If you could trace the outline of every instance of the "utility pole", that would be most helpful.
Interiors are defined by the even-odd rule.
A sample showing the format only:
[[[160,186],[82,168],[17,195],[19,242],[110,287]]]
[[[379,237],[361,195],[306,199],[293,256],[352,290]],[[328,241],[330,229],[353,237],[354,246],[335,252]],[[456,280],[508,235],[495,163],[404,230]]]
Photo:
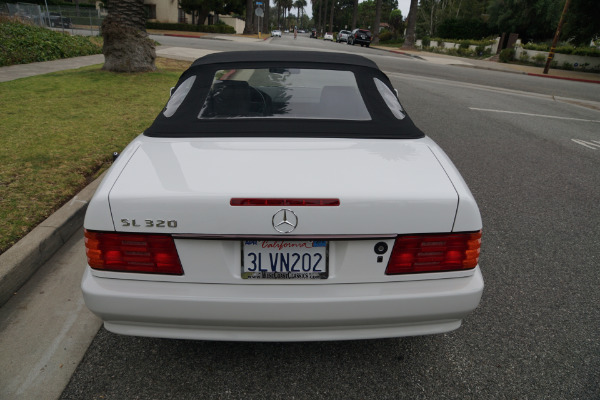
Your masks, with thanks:
[[[555,53],[555,49],[560,35],[563,22],[567,11],[570,4],[571,0],[566,0],[564,8],[554,37],[548,57],[545,66],[543,73],[548,75],[549,68],[552,61]]]

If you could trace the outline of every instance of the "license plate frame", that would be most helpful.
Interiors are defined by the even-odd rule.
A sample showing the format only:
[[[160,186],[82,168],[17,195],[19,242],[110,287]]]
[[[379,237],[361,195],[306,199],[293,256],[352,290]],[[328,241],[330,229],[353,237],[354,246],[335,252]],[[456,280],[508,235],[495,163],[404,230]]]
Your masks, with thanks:
[[[320,280],[329,278],[329,241],[319,240],[242,240],[241,245],[241,278],[248,280]]]

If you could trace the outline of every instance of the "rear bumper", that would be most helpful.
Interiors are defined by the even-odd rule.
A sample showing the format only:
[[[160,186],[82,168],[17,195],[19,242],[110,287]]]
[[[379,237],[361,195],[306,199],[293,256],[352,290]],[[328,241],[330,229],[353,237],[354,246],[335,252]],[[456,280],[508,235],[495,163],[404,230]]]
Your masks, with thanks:
[[[459,327],[463,318],[478,306],[483,290],[483,279],[478,266],[471,277],[420,281],[355,284],[316,285],[259,285],[197,284],[120,280],[94,277],[88,266],[82,281],[83,295],[88,308],[103,319],[108,330],[126,335],[208,340],[259,341],[295,341],[364,339],[421,335],[447,332]]]

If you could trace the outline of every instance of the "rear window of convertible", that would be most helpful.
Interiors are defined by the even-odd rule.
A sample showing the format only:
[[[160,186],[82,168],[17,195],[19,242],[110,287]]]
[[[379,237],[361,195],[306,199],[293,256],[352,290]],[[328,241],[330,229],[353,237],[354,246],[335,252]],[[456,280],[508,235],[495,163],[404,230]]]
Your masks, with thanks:
[[[216,71],[205,99],[198,99],[197,119],[202,120],[256,118],[335,119],[362,121],[372,120],[358,87],[355,75],[352,71],[335,70],[290,68],[260,68],[258,69],[225,69]],[[172,117],[190,91],[194,77],[187,78],[192,81],[188,85],[187,80],[178,87],[163,112],[164,117]]]

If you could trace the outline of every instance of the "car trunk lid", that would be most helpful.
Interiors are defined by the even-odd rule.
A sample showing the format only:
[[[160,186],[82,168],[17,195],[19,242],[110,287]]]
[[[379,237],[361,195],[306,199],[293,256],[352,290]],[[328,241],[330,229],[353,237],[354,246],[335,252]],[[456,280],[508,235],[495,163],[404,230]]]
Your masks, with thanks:
[[[426,140],[241,139],[159,139],[145,138],[124,169],[109,194],[110,206],[116,230],[126,232],[232,235],[365,235],[437,232],[448,232],[452,230],[458,199],[452,183],[430,149]],[[231,198],[252,199],[339,199],[338,206],[231,206]],[[279,233],[273,226],[273,216],[282,208],[291,209],[298,218],[296,229],[286,234]]]

